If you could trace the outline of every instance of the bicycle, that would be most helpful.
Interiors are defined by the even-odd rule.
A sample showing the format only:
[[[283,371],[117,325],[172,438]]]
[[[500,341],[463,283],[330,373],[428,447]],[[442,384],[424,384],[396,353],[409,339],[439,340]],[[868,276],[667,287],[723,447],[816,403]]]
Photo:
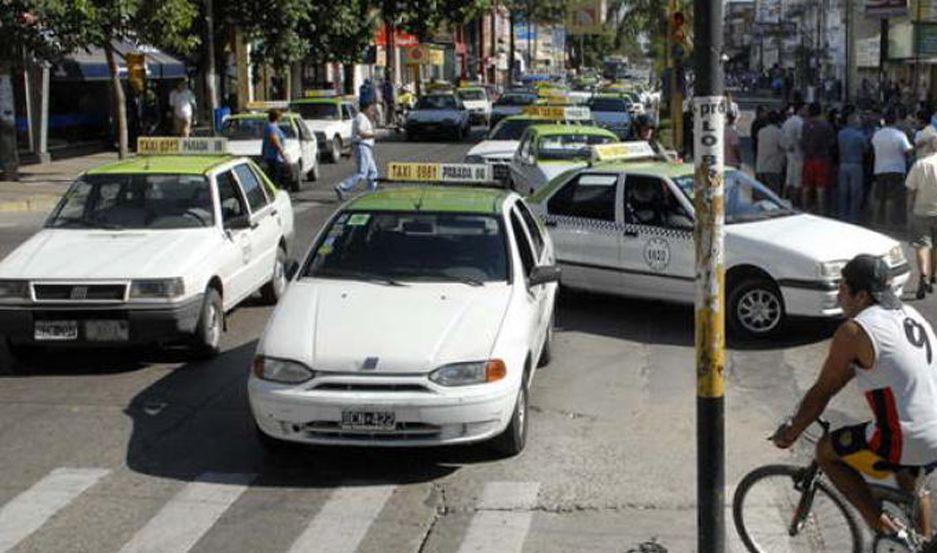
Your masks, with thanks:
[[[832,485],[822,478],[822,470],[814,459],[808,466],[773,464],[756,468],[740,481],[733,498],[733,518],[738,534],[748,551],[752,553],[792,553],[811,552],[866,553],[864,524],[860,517]],[[875,535],[872,544],[872,553],[937,553],[937,540],[929,541],[914,530],[919,506],[917,495],[908,493],[898,488],[869,482],[873,495],[882,500],[886,512],[906,527],[912,549],[891,536]],[[819,419],[823,437],[830,432],[830,423]],[[918,480],[918,487],[925,485],[925,477]]]

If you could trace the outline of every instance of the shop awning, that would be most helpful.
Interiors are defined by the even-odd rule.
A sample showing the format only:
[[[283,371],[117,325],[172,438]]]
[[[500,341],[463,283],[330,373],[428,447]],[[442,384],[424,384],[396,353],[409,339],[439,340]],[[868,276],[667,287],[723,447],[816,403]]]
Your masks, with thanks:
[[[52,79],[58,81],[87,81],[106,80],[110,78],[105,54],[103,49],[96,47],[91,47],[73,52],[54,65],[51,74]],[[126,78],[127,71],[124,55],[133,52],[140,52],[145,54],[147,74],[147,79],[174,79],[183,78],[187,75],[185,64],[162,51],[151,46],[134,44],[126,41],[113,41],[118,67],[118,71],[121,78]]]

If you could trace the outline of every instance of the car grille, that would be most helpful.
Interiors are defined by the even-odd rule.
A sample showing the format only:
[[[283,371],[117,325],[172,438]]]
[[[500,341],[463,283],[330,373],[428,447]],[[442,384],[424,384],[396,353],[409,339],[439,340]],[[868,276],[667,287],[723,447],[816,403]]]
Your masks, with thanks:
[[[429,393],[431,390],[420,384],[407,383],[405,384],[381,383],[353,383],[325,382],[314,386],[310,389],[321,391],[352,392],[416,392]]]
[[[125,300],[127,284],[33,284],[34,297],[38,301],[77,302],[121,302]]]
[[[310,436],[334,439],[360,439],[365,438],[375,441],[386,441],[432,439],[441,433],[442,427],[418,422],[397,422],[394,429],[386,431],[354,430],[344,429],[339,422],[331,421],[312,421],[303,426],[302,430]]]

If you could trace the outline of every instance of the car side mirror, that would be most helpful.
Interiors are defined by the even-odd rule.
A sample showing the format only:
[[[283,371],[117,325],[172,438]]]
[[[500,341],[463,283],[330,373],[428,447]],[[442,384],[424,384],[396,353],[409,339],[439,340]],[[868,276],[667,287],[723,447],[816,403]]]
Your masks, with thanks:
[[[536,286],[552,282],[559,282],[561,277],[561,269],[555,265],[538,265],[533,268],[529,276],[528,281],[530,287]]]
[[[231,218],[225,221],[223,226],[227,230],[239,230],[253,228],[253,225],[248,214],[243,214]]]

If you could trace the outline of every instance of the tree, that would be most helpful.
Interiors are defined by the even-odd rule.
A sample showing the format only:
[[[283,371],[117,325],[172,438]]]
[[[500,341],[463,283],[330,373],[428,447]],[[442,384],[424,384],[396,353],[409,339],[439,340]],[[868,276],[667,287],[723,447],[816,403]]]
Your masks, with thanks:
[[[233,0],[226,2],[219,2],[216,8],[227,23],[243,32],[247,40],[256,42],[257,48],[251,52],[251,63],[268,63],[278,70],[288,66],[293,62],[302,59],[307,55],[309,44],[300,29],[314,24],[312,16],[318,5],[326,2],[318,0]],[[344,0],[329,0],[338,4]]]
[[[69,4],[81,18],[80,44],[97,46],[104,50],[110,74],[113,98],[113,109],[117,125],[118,150],[120,158],[124,158],[128,151],[127,123],[125,97],[113,44],[121,40],[150,44],[180,52],[189,52],[199,44],[199,37],[191,31],[192,24],[199,11],[191,0],[75,0]]]

